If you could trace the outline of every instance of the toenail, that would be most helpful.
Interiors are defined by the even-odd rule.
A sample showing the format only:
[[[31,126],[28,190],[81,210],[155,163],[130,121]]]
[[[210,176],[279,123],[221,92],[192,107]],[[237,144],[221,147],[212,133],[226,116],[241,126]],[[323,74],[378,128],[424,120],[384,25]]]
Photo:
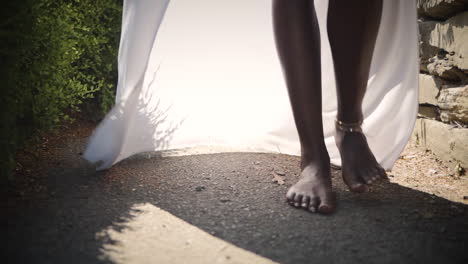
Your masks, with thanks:
[[[302,207],[307,207],[307,203],[302,203]]]
[[[320,212],[325,213],[332,213],[333,211],[332,207],[331,207],[327,205],[324,205],[320,207],[319,210]]]
[[[330,207],[326,205],[321,205],[323,206],[320,206],[319,210],[329,210],[330,208]]]

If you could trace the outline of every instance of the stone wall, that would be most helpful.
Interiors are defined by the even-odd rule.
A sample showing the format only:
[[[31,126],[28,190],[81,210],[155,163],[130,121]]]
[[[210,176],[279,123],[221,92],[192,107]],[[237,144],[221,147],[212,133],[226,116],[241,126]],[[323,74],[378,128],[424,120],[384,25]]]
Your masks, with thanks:
[[[420,41],[420,95],[419,100],[420,104],[419,117],[413,136],[413,140],[431,150],[441,158],[459,163],[464,167],[468,167],[468,113],[468,0],[417,0],[419,21]]]

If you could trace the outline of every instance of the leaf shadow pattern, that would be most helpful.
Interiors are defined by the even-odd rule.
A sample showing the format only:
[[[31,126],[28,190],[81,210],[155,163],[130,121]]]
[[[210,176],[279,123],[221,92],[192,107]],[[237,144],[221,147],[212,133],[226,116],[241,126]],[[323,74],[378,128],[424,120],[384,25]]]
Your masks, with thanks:
[[[160,99],[157,98],[157,89],[153,85],[157,74],[156,70],[149,85],[144,85],[144,76],[142,76],[132,91],[120,101],[116,103],[116,105],[99,125],[89,140],[85,151],[82,157],[95,164],[98,170],[108,169],[114,164],[132,155],[147,151],[163,150],[167,149],[174,134],[184,121],[183,119],[179,120],[169,120],[168,117],[171,109],[171,105],[163,107]]]
[[[449,47],[457,41],[459,41],[455,38],[454,29],[461,32],[464,28],[468,26],[468,22],[463,14],[459,14],[451,18],[444,22],[437,24],[432,32],[431,31],[431,36],[434,42],[433,45],[440,47]]]

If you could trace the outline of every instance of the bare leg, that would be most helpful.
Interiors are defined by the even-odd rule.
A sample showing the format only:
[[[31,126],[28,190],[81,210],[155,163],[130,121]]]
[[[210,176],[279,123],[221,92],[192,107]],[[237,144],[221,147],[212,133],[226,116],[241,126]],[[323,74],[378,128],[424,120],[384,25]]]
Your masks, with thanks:
[[[301,178],[295,185],[290,188],[287,194],[287,199],[290,204],[315,212],[329,213],[335,210],[335,200],[331,185],[330,160],[324,142],[322,123],[321,96],[321,72],[320,49],[320,35],[313,0],[273,0],[273,14],[276,42],[286,81],[301,145]]]
[[[362,103],[366,90],[372,56],[380,22],[382,9],[382,0],[349,0],[345,1],[335,0],[330,0],[327,25],[329,38],[334,61],[337,85],[338,103],[338,114],[337,119],[345,123],[355,123],[363,120]],[[386,176],[385,171],[380,167],[368,146],[365,136],[359,132],[345,132],[337,129],[336,141],[341,154],[343,179],[352,191],[361,192],[368,190],[366,185]]]

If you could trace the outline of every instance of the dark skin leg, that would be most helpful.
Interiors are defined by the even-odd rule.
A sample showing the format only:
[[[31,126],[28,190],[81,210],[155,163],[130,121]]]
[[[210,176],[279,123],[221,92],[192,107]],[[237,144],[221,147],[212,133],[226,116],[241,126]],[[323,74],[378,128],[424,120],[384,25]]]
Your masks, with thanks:
[[[312,0],[273,0],[273,18],[277,49],[282,65],[301,145],[301,175],[299,181],[287,191],[287,199],[290,204],[296,207],[300,207],[313,212],[329,213],[333,212],[336,206],[335,197],[332,191],[329,156],[325,146],[322,124],[321,97],[321,72],[320,49],[320,36],[318,24]]]
[[[287,199],[290,204],[313,212],[332,213],[336,206],[335,197],[332,191],[329,158],[324,142],[321,111],[321,86],[320,35],[316,16],[312,0],[273,0],[273,16],[276,42],[279,55],[282,64],[301,145],[301,176],[298,182],[288,190]],[[366,89],[371,60],[381,16],[382,0],[346,1],[330,0],[328,19],[328,29],[336,73],[338,92],[338,120],[347,123],[354,123],[362,120],[362,102]],[[342,160],[343,178],[352,191],[361,192],[367,190],[367,185],[378,179],[386,177],[385,172],[378,164],[367,144],[366,137],[362,133],[337,131],[336,137]]]
[[[329,5],[327,27],[334,62],[336,78],[338,99],[338,112],[337,119],[346,123],[355,123],[363,119],[362,108],[362,102],[366,91],[371,61],[382,13],[382,0],[349,0],[345,1],[335,0],[330,0]],[[336,141],[342,158],[342,175],[345,182],[353,192],[365,192],[368,185],[377,180],[386,178],[386,173],[378,163],[368,146],[365,136],[358,132],[344,132],[337,129]]]

